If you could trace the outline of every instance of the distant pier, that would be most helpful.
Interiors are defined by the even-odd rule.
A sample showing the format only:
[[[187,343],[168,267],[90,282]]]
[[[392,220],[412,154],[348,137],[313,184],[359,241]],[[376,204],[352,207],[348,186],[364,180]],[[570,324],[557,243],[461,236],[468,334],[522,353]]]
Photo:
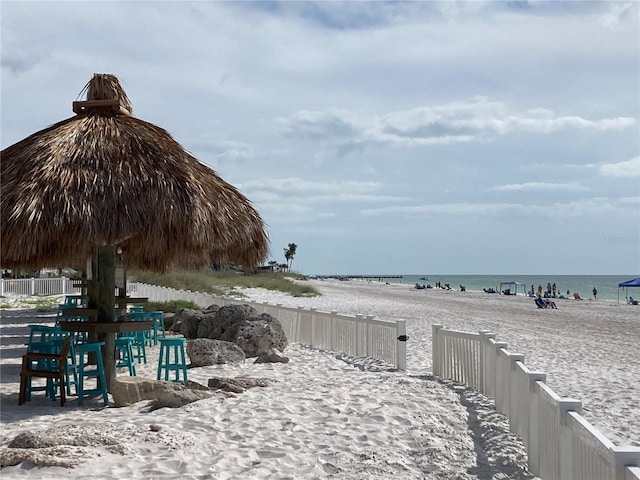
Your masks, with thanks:
[[[401,279],[404,277],[401,275],[317,275],[314,277],[321,279],[335,278],[338,279],[397,279]]]

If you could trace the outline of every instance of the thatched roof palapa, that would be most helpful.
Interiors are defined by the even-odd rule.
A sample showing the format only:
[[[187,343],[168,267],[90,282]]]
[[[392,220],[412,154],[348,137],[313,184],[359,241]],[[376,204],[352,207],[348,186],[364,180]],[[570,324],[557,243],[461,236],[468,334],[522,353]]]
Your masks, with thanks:
[[[96,74],[85,87],[87,101],[73,102],[76,115],[35,133],[1,151],[1,240],[0,263],[4,268],[83,267],[99,246],[118,245],[124,247],[128,267],[162,272],[174,266],[197,268],[214,262],[221,264],[232,262],[248,267],[255,267],[268,256],[268,239],[262,219],[245,196],[190,154],[163,129],[133,116],[130,103],[117,78],[108,74]]]

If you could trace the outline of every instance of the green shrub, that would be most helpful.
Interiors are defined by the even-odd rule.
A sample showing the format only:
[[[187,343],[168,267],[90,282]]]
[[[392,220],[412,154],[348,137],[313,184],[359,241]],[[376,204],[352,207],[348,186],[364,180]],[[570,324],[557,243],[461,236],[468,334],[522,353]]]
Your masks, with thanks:
[[[195,303],[191,301],[181,300],[170,300],[172,301],[161,302],[157,302],[149,301],[145,306],[145,311],[162,311],[166,313],[174,313],[181,309],[190,309],[199,310],[202,308]]]

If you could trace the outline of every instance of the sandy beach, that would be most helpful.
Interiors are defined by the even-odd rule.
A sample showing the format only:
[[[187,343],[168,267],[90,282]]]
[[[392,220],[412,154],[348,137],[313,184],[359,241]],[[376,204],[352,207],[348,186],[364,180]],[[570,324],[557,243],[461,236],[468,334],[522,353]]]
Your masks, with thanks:
[[[377,363],[292,343],[284,353],[291,359],[288,364],[253,364],[250,358],[244,364],[190,368],[189,379],[204,384],[211,376],[264,378],[271,381],[267,387],[255,387],[235,396],[221,394],[179,408],[150,411],[146,401],[122,408],[104,407],[92,400],[77,408],[74,398],[64,408],[36,393],[27,405],[17,406],[20,356],[24,352],[29,323],[54,321],[31,310],[2,310],[0,381],[2,433],[0,451],[6,459],[7,444],[21,432],[51,432],[59,443],[33,454],[33,462],[51,465],[36,467],[27,462],[2,468],[1,478],[88,478],[113,480],[122,478],[249,479],[472,479],[535,478],[526,470],[526,455],[520,440],[509,433],[506,419],[495,412],[490,398],[431,378],[431,324],[440,322],[448,328],[467,331],[490,330],[514,352],[524,353],[526,365],[548,373],[548,384],[559,394],[583,401],[583,416],[617,444],[640,445],[640,366],[636,345],[640,344],[640,308],[613,302],[560,300],[557,310],[538,310],[531,299],[470,292],[416,290],[408,286],[364,282],[312,281],[324,295],[316,298],[295,298],[258,288],[244,291],[249,300],[373,315],[382,319],[407,319],[408,343],[408,372],[397,372]],[[149,362],[138,367],[138,374],[155,378],[157,347],[148,349]]]

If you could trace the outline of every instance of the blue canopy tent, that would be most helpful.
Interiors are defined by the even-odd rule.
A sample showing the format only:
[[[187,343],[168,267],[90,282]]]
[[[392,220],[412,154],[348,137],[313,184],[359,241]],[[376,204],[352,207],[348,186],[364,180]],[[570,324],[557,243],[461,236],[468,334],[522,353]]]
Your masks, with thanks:
[[[506,282],[501,282],[500,284],[500,288],[499,292],[504,294],[503,287],[503,286],[507,286],[510,293],[508,294],[513,295],[517,295],[517,291],[519,286],[523,286],[523,294],[527,295],[526,294],[526,288],[523,283],[518,282],[514,281],[508,281]]]
[[[618,290],[618,303],[619,301],[620,288],[625,288],[625,297],[628,302],[628,288],[633,287],[640,287],[640,277],[634,279],[632,279],[618,284],[619,289]]]

